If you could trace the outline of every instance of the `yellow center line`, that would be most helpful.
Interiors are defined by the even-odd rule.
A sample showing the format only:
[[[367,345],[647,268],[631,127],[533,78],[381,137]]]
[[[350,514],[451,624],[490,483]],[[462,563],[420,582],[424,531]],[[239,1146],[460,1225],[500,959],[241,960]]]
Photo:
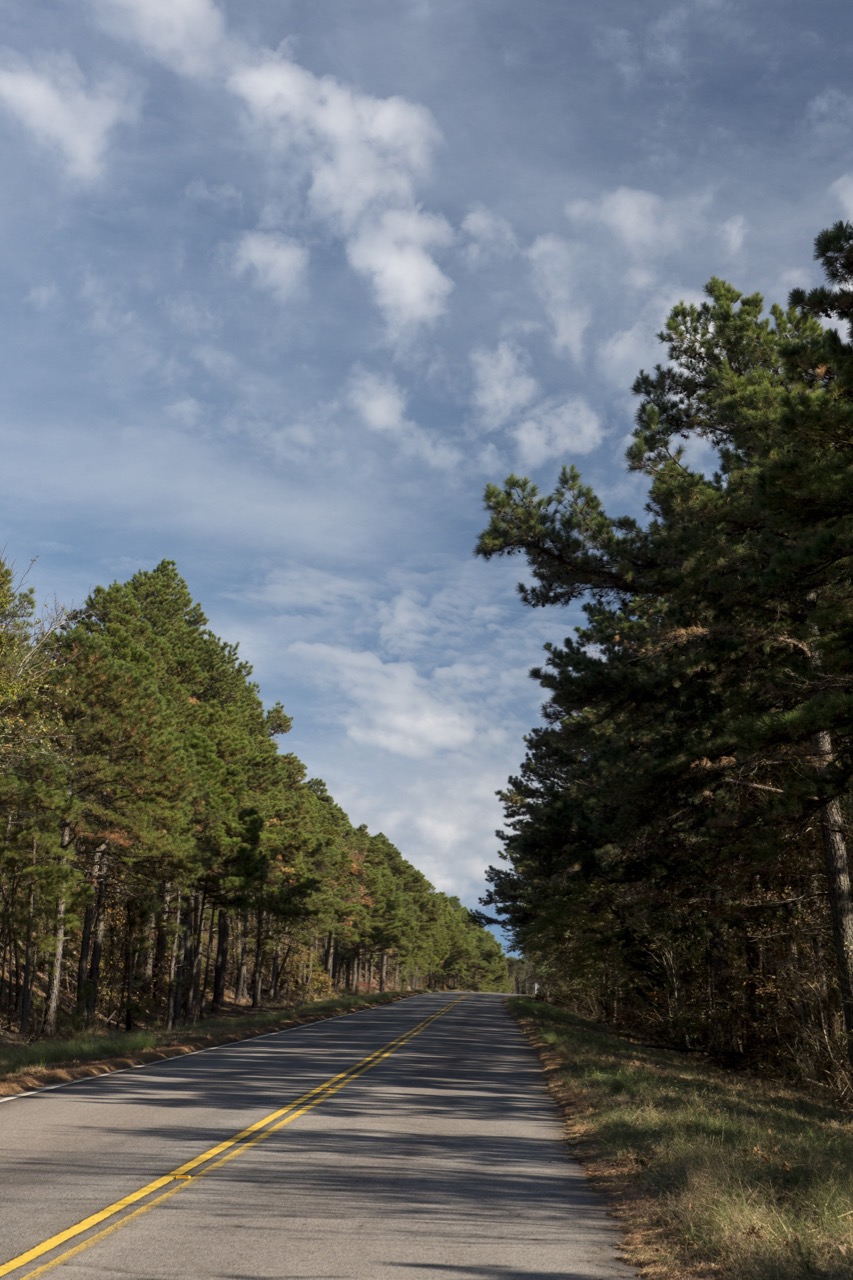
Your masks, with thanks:
[[[53,1251],[69,1241],[83,1235],[107,1220],[125,1214],[101,1231],[76,1245],[71,1249],[22,1276],[17,1280],[32,1280],[75,1256],[207,1174],[215,1170],[294,1121],[396,1052],[465,997],[458,997],[414,1027],[375,1051],[350,1068],[330,1078],[285,1106],[271,1113],[175,1169],[0,1265],[0,1277],[6,1276]],[[149,1197],[155,1197],[142,1204]]]

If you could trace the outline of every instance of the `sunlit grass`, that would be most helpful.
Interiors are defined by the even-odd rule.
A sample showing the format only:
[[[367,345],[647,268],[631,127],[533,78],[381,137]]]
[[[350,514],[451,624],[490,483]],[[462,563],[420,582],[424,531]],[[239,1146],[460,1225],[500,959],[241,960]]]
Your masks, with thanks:
[[[376,993],[371,995],[343,996],[293,1007],[241,1012],[207,1019],[192,1026],[183,1026],[173,1030],[93,1031],[66,1037],[20,1042],[0,1042],[0,1078],[33,1069],[76,1065],[120,1058],[132,1058],[145,1052],[201,1043],[207,1044],[258,1034],[292,1022],[325,1017],[398,999],[393,993]]]
[[[517,1013],[532,1020],[537,1036],[555,1057],[558,1091],[567,1106],[570,1128],[593,1172],[622,1199],[635,1226],[651,1229],[636,1237],[650,1250],[671,1276],[713,1275],[728,1280],[850,1280],[853,1275],[853,1114],[813,1098],[756,1078],[721,1072],[702,1060],[631,1043],[576,1017],[536,1001],[511,1001]]]

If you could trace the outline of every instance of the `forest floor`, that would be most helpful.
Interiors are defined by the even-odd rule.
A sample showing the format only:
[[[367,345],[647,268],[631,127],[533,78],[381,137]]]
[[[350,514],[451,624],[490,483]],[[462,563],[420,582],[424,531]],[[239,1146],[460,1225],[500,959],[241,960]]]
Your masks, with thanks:
[[[783,1085],[720,1069],[691,1056],[635,1043],[595,1024],[541,1002],[513,998],[509,1007],[540,1051],[550,1087],[563,1111],[570,1146],[626,1230],[626,1258],[649,1280],[848,1280],[853,1274],[853,1113]]]
[[[385,993],[334,997],[305,1005],[251,1010],[237,1006],[221,1016],[208,1018],[199,1023],[170,1030],[99,1031],[83,1032],[67,1038],[38,1039],[26,1042],[0,1038],[0,1099],[32,1090],[193,1052],[197,1050],[332,1017],[400,999],[400,993]]]

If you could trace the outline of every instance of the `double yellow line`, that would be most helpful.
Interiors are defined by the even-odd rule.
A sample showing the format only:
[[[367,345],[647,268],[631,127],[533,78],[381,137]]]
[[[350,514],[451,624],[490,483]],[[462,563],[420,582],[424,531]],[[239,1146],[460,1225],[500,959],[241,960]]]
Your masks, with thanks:
[[[0,1265],[0,1277],[5,1277],[82,1236],[88,1238],[16,1279],[32,1280],[74,1257],[185,1188],[253,1147],[331,1097],[353,1081],[403,1047],[465,997],[458,997],[409,1030],[366,1057],[349,1069],[330,1078],[285,1106],[267,1115],[228,1139],[217,1144],[175,1169]],[[86,1234],[110,1219],[115,1219],[94,1235]]]

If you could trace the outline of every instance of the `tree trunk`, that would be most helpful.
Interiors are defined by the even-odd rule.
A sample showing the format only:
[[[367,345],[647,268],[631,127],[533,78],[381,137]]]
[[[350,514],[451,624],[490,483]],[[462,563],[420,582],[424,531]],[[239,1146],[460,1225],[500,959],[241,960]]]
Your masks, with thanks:
[[[175,910],[175,923],[173,931],[169,970],[168,995],[167,1029],[171,1030],[176,1026],[179,1014],[180,982],[179,966],[182,907],[182,897],[180,889],[177,894]]]
[[[256,912],[256,928],[255,953],[252,986],[252,1008],[260,1007],[262,991],[262,970],[264,943],[264,914],[262,906],[258,906]]]
[[[47,1005],[44,1022],[44,1034],[50,1036],[56,1033],[61,987],[61,982],[65,936],[66,901],[64,894],[57,905],[57,918],[53,967],[52,971]]]
[[[123,979],[124,1030],[129,1032],[133,1029],[134,1019],[134,980],[135,960],[134,945],[135,915],[129,903],[125,911],[124,952]]]
[[[203,970],[198,996],[196,1011],[196,1019],[203,1017],[205,1000],[210,976],[211,960],[213,949],[213,943],[216,921],[216,910],[211,906]]]
[[[845,837],[845,827],[840,801],[836,798],[824,803],[819,810],[819,816],[826,870],[835,954],[847,1047],[848,1058],[853,1066],[853,896]],[[831,738],[827,731],[821,731],[814,736],[818,756],[824,767],[833,761]]]
[[[192,937],[192,963],[189,987],[187,994],[186,1016],[189,1023],[196,1024],[200,1015],[202,1000],[202,973],[205,894],[193,894]]]
[[[235,996],[237,1003],[242,1003],[246,1000],[247,978],[247,948],[248,926],[248,912],[242,911],[240,919],[240,947],[238,971]]]
[[[156,914],[155,932],[150,989],[152,1009],[158,1012],[163,999],[164,991],[168,986],[169,980],[167,973],[168,935],[168,924],[170,916],[171,890],[164,884],[161,888],[163,904]]]
[[[91,952],[85,983],[84,1017],[87,1025],[93,1021],[97,1009],[105,928],[106,884],[106,876],[102,874],[99,878],[96,891],[92,932]]]
[[[217,1012],[223,1005],[225,996],[230,934],[230,918],[226,908],[220,908],[218,914],[218,929],[216,957],[214,971],[212,1008]]]
[[[29,900],[23,970],[20,987],[19,1018],[19,1030],[21,1035],[29,1033],[32,999],[32,991],[34,975],[34,941],[33,932],[35,892],[32,886],[29,893]]]

